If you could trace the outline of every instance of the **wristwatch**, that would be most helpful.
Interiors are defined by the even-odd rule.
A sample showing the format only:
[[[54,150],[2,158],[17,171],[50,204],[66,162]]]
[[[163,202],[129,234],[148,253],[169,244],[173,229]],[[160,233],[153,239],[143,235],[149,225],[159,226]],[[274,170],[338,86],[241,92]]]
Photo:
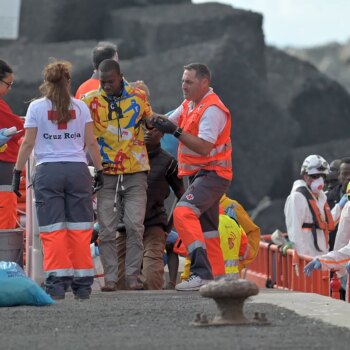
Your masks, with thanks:
[[[177,138],[179,138],[182,133],[183,129],[179,127],[174,131],[173,135]]]

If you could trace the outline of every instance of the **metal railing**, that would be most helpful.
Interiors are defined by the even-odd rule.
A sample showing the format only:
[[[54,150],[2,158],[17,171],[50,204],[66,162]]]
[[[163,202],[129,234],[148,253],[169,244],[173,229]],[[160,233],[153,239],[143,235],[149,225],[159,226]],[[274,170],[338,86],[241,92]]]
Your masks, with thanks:
[[[329,271],[314,270],[310,278],[303,273],[304,266],[314,258],[308,256],[298,255],[294,249],[289,249],[284,253],[280,246],[267,241],[261,241],[257,257],[249,266],[245,272],[246,279],[253,281],[261,288],[275,288],[284,290],[299,291],[309,293],[314,293],[339,299],[340,282],[335,272],[331,280]],[[348,281],[347,296],[347,301],[350,302],[349,293],[350,281]]]

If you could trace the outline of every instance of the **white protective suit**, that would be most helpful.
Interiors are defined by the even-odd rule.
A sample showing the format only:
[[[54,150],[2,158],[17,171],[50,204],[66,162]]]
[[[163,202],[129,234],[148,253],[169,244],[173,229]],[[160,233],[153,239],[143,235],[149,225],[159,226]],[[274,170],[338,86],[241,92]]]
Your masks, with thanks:
[[[330,269],[345,271],[345,267],[350,260],[350,241],[348,241],[347,245],[343,246],[341,249],[332,251],[324,255],[318,257],[319,261],[326,267]]]
[[[303,194],[299,192],[296,192],[296,189],[302,186],[307,187],[305,181],[300,179],[294,182],[291,192],[286,201],[284,210],[288,235],[289,239],[295,244],[295,251],[299,254],[313,257],[328,253],[328,243],[326,240],[323,230],[319,229],[316,230],[317,236],[317,242],[321,251],[319,251],[315,248],[311,229],[303,229],[302,226],[305,223],[313,224],[313,219],[312,214],[309,208],[307,200]],[[325,219],[324,206],[327,201],[327,197],[323,191],[321,191],[317,200],[314,196],[321,214]],[[337,203],[332,211],[332,215],[335,223],[339,217],[341,211],[339,206]]]
[[[348,244],[350,240],[350,201],[348,201],[345,205],[341,212],[340,218],[334,246],[334,250],[338,250],[342,248]],[[332,213],[333,215],[333,210]]]
[[[337,274],[340,277],[346,276],[345,266],[346,264],[346,254],[350,260],[350,200],[345,205],[341,212],[338,228],[335,241],[333,254],[323,256],[319,257],[328,261],[329,259],[329,264],[323,263],[324,266],[338,270]],[[333,258],[336,263],[332,264]]]

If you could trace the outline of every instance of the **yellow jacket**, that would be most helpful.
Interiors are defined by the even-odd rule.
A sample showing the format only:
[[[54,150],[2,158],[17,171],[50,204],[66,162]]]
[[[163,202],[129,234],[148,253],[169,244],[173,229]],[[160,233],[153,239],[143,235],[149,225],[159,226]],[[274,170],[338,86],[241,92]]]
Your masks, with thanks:
[[[242,227],[235,220],[224,214],[220,214],[219,219],[219,224],[220,244],[223,255],[225,266],[225,274],[239,274],[240,269],[239,268],[241,261],[246,261],[250,256],[250,248],[247,236]],[[190,259],[186,258],[184,269],[183,273],[181,275],[181,279],[183,280],[188,278],[190,274]]]
[[[94,90],[84,95],[82,99],[89,107],[94,124],[94,133],[100,147],[100,151],[104,168],[104,173],[112,175],[117,174],[126,174],[147,171],[150,169],[147,151],[144,141],[144,133],[141,124],[145,118],[150,117],[153,113],[144,91],[125,84],[121,96],[117,98],[110,98],[102,89],[98,90]]]
[[[219,220],[220,244],[224,259],[225,265],[225,274],[239,274],[239,261],[245,259],[249,256],[249,245],[247,237],[242,227],[233,219],[226,215],[221,214]]]
[[[245,267],[251,263],[256,257],[258,253],[259,248],[259,244],[261,233],[260,229],[252,220],[241,204],[236,201],[229,198],[224,194],[220,201],[220,204],[225,210],[228,206],[233,205],[237,218],[237,220],[242,227],[246,234],[249,242],[250,250],[249,255],[246,259],[239,261],[239,272]]]

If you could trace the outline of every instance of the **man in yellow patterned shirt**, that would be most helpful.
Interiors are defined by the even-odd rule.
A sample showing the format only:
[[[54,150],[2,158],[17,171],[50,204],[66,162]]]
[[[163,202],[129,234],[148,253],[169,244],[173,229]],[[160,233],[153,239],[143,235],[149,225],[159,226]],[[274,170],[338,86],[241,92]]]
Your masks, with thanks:
[[[138,278],[140,272],[143,256],[143,247],[144,219],[147,200],[147,173],[150,169],[146,147],[144,143],[144,133],[141,126],[153,113],[145,92],[137,88],[125,84],[118,62],[108,58],[99,65],[100,89],[86,94],[82,99],[89,107],[94,123],[94,132],[100,147],[105,179],[104,188],[97,193],[97,214],[100,227],[99,236],[99,242],[100,255],[105,275],[105,285],[101,291],[116,291],[117,271],[116,229],[119,221],[120,201],[123,201],[123,219],[127,233],[125,266],[126,270],[126,284],[129,289],[142,289],[143,285]]]

